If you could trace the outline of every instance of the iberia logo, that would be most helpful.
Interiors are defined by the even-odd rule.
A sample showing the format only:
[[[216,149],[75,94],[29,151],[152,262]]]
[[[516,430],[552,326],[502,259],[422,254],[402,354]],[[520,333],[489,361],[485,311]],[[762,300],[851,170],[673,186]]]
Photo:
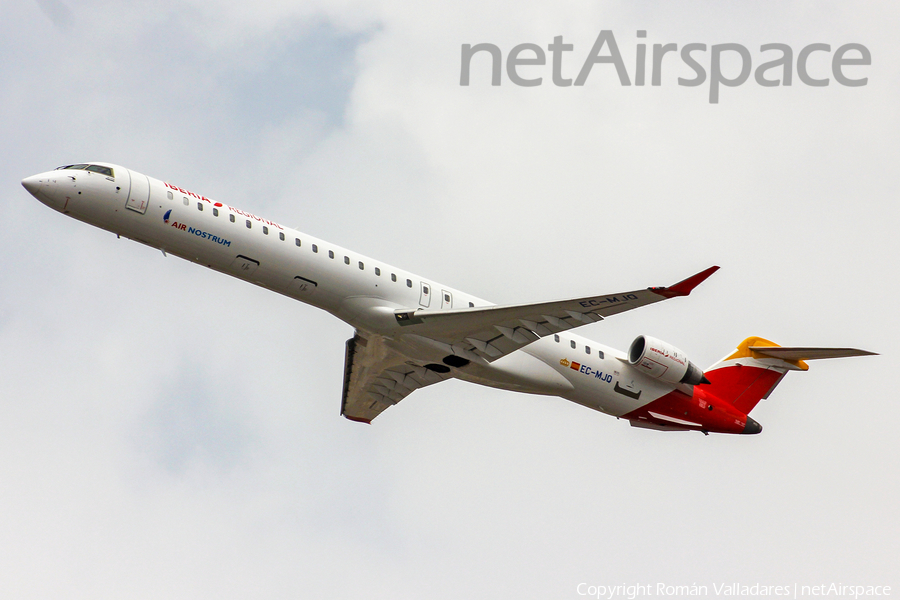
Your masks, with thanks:
[[[172,211],[170,208],[164,215],[164,223],[168,224],[170,215],[171,215]]]
[[[560,360],[560,362],[561,366],[566,367],[567,367],[571,364],[570,363],[566,358],[564,358]]]

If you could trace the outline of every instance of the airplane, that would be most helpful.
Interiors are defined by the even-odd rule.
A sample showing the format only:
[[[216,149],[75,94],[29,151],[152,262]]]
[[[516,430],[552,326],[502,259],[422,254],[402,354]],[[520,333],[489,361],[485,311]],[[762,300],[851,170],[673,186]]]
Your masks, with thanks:
[[[719,268],[714,265],[673,285],[539,303],[499,306],[443,284],[429,280],[175,185],[111,163],[91,162],[64,166],[23,179],[24,188],[46,206],[91,225],[323,309],[354,327],[354,335],[346,343],[340,414],[349,420],[368,423],[416,390],[452,378],[501,389],[562,398],[627,421],[635,427],[664,431],[698,431],[703,433],[758,434],[763,427],[748,414],[770,394],[788,372],[808,370],[807,360],[875,354],[852,348],[783,347],[759,337],[749,337],[709,369],[701,370],[673,345],[646,335],[638,336],[625,353],[572,333],[577,328],[641,306],[687,295]]]

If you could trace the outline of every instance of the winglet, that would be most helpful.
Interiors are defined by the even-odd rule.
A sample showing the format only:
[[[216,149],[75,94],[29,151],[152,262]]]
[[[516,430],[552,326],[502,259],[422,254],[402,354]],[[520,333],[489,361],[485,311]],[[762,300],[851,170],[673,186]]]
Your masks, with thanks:
[[[371,420],[358,417],[351,416],[346,414],[341,415],[351,421],[363,423],[367,424],[371,424]]]
[[[669,287],[650,287],[649,290],[666,298],[689,295],[692,290],[719,269],[719,266],[713,266],[709,268],[683,280]]]

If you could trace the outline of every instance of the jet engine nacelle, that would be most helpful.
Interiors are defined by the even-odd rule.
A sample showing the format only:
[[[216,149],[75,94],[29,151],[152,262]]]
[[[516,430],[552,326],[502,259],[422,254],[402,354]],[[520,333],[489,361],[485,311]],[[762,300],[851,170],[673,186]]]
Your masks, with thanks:
[[[705,377],[703,371],[690,362],[682,351],[662,341],[652,337],[641,335],[634,340],[629,348],[628,355],[628,363],[644,374],[668,383],[683,383],[691,385],[708,382]]]

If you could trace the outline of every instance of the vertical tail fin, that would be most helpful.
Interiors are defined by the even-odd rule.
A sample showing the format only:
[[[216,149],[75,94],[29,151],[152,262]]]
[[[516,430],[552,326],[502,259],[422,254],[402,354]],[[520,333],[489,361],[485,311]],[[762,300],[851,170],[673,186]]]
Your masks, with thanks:
[[[763,399],[767,398],[789,371],[807,371],[809,366],[803,360],[871,355],[876,353],[849,348],[782,347],[768,340],[757,337],[749,337],[739,344],[735,352],[724,358],[704,372],[711,383],[706,389],[714,395],[730,403],[736,408],[747,414]]]
[[[759,337],[749,337],[739,344],[735,352],[724,358],[704,372],[712,384],[706,389],[716,396],[730,403],[745,414],[749,414],[761,399],[768,397],[772,391],[780,382],[788,370],[807,370],[808,366],[801,361],[786,361],[769,357],[749,348],[754,347],[778,347],[774,343]]]

